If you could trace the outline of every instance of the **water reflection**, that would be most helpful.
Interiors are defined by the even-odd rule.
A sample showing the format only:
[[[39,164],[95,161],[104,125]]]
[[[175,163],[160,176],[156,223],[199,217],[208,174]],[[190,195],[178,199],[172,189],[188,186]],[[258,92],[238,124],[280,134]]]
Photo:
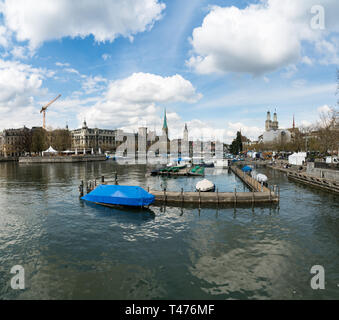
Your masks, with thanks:
[[[269,177],[271,183],[281,185],[281,206],[230,206],[210,208],[202,206],[198,208],[187,204],[181,207],[161,206],[151,206],[152,213],[108,208],[80,201],[77,187],[81,181],[100,179],[103,174],[107,181],[114,180],[114,172],[118,172],[119,184],[133,184],[157,189],[166,184],[168,190],[179,190],[183,187],[191,191],[197,181],[193,178],[176,178],[146,177],[147,166],[118,166],[111,162],[98,163],[39,165],[22,165],[11,163],[0,163],[0,299],[16,298],[29,299],[80,299],[84,298],[111,299],[233,299],[258,298],[293,299],[338,298],[339,242],[339,206],[337,197],[289,182],[285,175],[262,168],[256,168]],[[215,181],[223,191],[243,190],[242,183],[230,173],[207,171],[208,179]],[[312,291],[309,286],[310,266],[321,263],[326,269],[327,291],[322,293]],[[27,272],[28,288],[23,292],[15,292],[9,288],[10,268],[16,264],[22,264]]]

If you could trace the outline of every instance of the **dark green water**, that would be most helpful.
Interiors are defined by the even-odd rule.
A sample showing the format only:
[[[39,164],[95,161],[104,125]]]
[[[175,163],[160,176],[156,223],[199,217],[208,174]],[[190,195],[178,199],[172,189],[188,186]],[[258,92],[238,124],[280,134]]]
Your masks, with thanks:
[[[145,178],[145,166],[117,167],[111,162],[82,164],[22,165],[11,163],[0,163],[0,299],[339,299],[339,201],[337,196],[289,182],[283,174],[263,169],[259,171],[268,175],[271,183],[281,185],[281,208],[272,207],[227,209],[153,208],[155,215],[111,209],[90,205],[79,201],[77,188],[81,180],[98,178],[102,175],[113,179],[113,171],[118,170],[120,183],[154,187],[166,186],[168,190],[192,190],[199,179],[185,178],[165,180],[157,177]],[[214,180],[221,191],[244,190],[242,183],[226,172],[219,175],[211,169],[207,173],[208,179]],[[10,284],[10,270],[15,264],[25,267],[26,289],[22,291],[12,290]],[[326,289],[315,291],[310,288],[311,266],[320,264],[325,267]]]

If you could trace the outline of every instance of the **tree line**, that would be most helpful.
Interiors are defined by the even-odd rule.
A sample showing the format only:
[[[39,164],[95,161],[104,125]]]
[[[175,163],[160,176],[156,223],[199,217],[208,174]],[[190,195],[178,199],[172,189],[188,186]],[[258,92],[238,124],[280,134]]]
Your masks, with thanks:
[[[28,153],[40,153],[46,150],[51,146],[56,150],[61,152],[71,148],[72,141],[71,138],[71,134],[69,130],[64,129],[46,130],[42,128],[37,128],[31,129],[24,128],[13,144],[6,146],[7,152]]]

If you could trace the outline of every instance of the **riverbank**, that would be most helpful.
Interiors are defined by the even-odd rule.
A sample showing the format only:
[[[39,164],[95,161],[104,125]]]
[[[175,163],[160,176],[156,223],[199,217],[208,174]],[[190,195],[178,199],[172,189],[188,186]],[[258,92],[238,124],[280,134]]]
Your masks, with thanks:
[[[13,162],[18,161],[18,158],[16,157],[0,157],[0,162]]]
[[[313,174],[310,174],[305,166],[302,166],[302,170],[298,170],[299,166],[294,166],[290,168],[285,168],[277,166],[271,165],[266,165],[266,167],[275,170],[285,173],[290,180],[306,185],[317,188],[327,191],[339,194],[339,181],[337,180],[325,178],[318,177]],[[329,176],[335,176],[333,174]]]
[[[105,161],[107,156],[103,155],[79,155],[77,156],[55,156],[33,157],[21,157],[18,159],[19,163],[24,163],[28,164],[33,163],[37,164],[46,163],[73,163],[84,162],[101,161]]]

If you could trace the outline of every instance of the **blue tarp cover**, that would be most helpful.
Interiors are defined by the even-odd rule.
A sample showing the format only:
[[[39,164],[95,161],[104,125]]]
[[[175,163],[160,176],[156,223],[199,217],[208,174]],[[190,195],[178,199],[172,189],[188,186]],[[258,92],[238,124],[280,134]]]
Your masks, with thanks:
[[[252,168],[248,166],[246,166],[242,168],[243,173],[244,172],[248,172],[252,171]]]
[[[130,186],[108,185],[99,185],[98,187],[88,194],[80,199],[96,203],[100,203],[117,205],[136,206],[146,206],[152,204],[156,198],[154,196],[146,191],[142,188],[137,186]]]

